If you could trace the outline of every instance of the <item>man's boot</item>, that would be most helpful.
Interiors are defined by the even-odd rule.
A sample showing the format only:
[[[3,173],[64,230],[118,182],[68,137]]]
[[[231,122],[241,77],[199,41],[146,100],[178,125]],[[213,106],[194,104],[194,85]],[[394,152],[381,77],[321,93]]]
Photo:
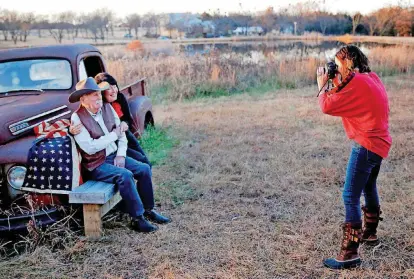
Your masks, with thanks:
[[[170,223],[171,221],[170,219],[162,215],[153,209],[149,210],[146,210],[144,213],[145,218],[146,218],[149,220],[158,224],[163,224]]]
[[[374,243],[378,241],[377,232],[378,223],[384,219],[380,217],[382,211],[380,210],[380,206],[376,207],[378,208],[370,209],[366,207],[362,207],[362,210],[364,214],[364,225],[362,237],[362,241],[368,243]]]
[[[135,217],[131,219],[131,221],[130,228],[135,231],[148,233],[151,232],[158,230],[158,227],[152,224],[145,219],[144,216],[140,215],[142,216]]]
[[[360,265],[361,261],[359,256],[358,251],[359,246],[362,235],[362,223],[344,223],[342,227],[343,229],[343,239],[339,255],[335,258],[329,258],[324,260],[323,262],[326,267],[333,269],[346,269],[356,267]]]

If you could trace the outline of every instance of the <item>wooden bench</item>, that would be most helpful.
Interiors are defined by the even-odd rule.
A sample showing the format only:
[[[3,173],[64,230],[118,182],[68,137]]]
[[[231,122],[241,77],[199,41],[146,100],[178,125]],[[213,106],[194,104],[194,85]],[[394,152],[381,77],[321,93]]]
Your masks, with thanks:
[[[85,233],[86,237],[100,237],[102,233],[102,217],[116,205],[121,199],[120,192],[115,190],[115,186],[116,185],[97,181],[87,181],[87,182],[74,189],[69,195],[69,203],[74,204],[83,204],[83,210]]]

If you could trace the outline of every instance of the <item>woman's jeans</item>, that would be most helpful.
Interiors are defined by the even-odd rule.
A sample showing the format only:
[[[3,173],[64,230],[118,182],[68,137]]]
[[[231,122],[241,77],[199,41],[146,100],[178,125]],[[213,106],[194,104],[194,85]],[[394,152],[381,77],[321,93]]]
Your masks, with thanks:
[[[127,155],[137,161],[147,164],[151,167],[153,167],[152,166],[148,158],[141,147],[138,140],[129,129],[126,131],[126,135],[128,142],[128,146]]]
[[[343,191],[343,197],[345,208],[345,222],[357,223],[361,223],[361,216],[360,199],[362,192],[364,192],[365,202],[365,206],[369,209],[375,210],[379,205],[379,197],[376,182],[382,161],[382,157],[372,152],[355,142],[353,142],[352,149],[347,168],[345,183]]]

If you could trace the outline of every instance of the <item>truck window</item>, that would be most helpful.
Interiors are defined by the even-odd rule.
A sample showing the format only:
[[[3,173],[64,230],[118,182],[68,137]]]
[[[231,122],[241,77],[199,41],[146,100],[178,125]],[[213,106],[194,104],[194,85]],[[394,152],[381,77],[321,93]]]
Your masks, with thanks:
[[[50,90],[64,90],[69,89],[72,85],[72,74],[70,64],[67,60],[59,59],[31,59],[29,60],[13,61],[0,63],[0,93],[16,90],[31,90],[35,89]]]
[[[99,56],[91,56],[83,59],[81,61],[79,65],[79,80],[82,80],[88,77],[93,77],[97,74],[103,72],[104,70],[103,64]]]

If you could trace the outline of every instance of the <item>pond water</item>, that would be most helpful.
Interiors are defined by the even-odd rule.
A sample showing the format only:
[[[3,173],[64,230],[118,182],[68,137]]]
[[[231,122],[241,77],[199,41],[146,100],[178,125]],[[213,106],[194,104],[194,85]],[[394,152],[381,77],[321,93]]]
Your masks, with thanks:
[[[341,46],[345,45],[344,43],[336,41],[302,41],[281,40],[277,41],[262,41],[242,42],[208,43],[185,44],[166,42],[153,44],[149,45],[149,49],[153,55],[159,54],[170,55],[183,54],[188,56],[201,55],[207,55],[214,52],[225,53],[231,53],[244,54],[248,56],[256,55],[259,53],[266,55],[270,53],[286,58],[293,57],[299,57],[303,58],[310,57],[331,59]],[[369,49],[376,47],[382,47],[386,48],[395,46],[395,45],[375,43],[356,43],[364,52],[369,53]]]

